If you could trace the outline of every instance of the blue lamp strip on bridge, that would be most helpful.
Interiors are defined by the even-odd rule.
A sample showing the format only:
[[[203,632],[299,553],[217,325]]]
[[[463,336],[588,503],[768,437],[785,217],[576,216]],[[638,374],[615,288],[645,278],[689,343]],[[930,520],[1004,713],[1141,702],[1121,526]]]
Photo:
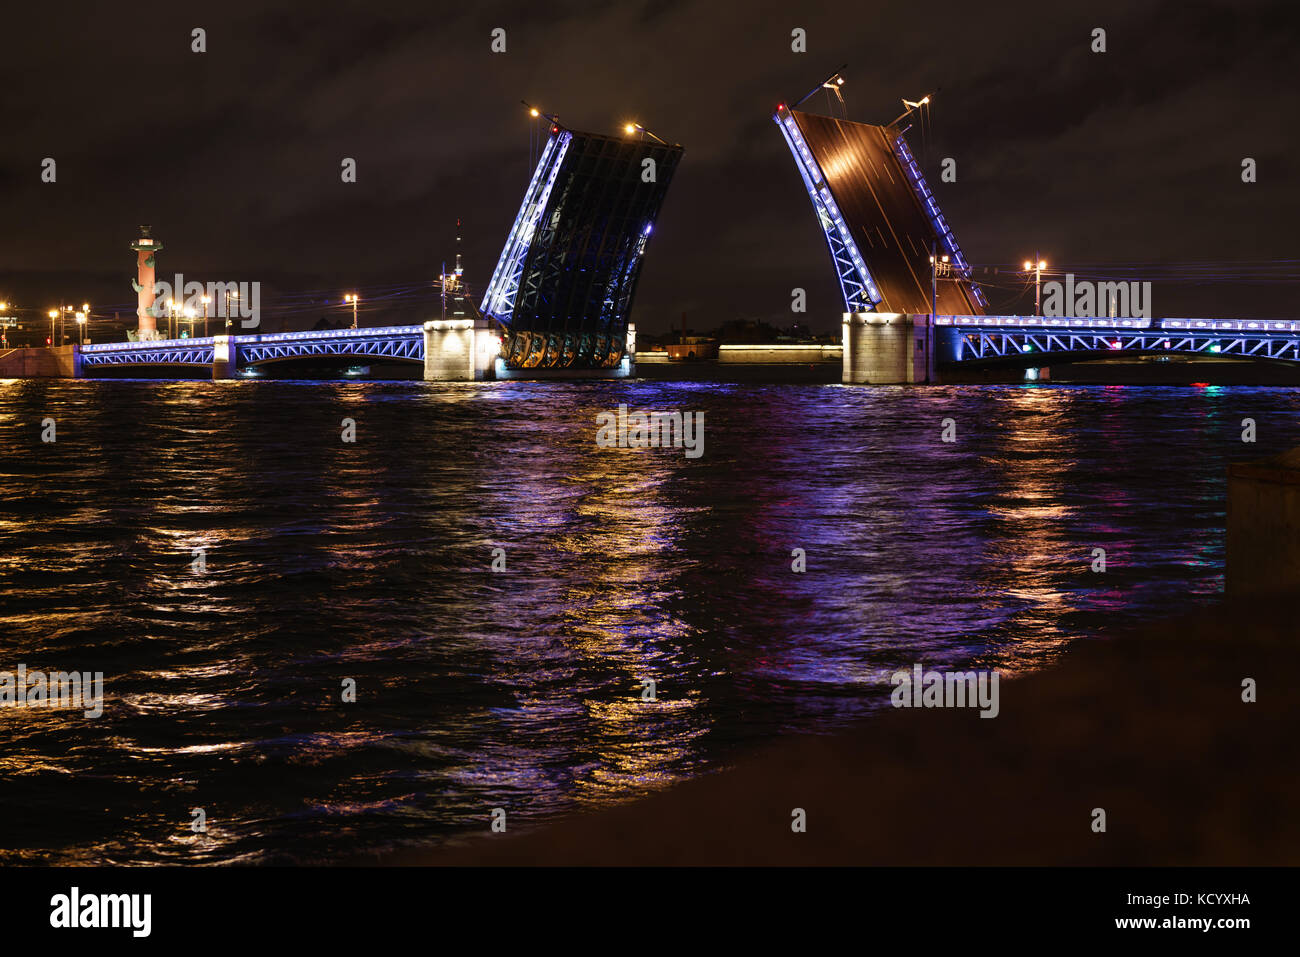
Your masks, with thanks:
[[[504,323],[511,322],[527,253],[573,135],[568,130],[552,135],[542,153],[480,307],[482,313]]]
[[[918,198],[930,219],[933,227],[941,242],[945,251],[951,258],[955,271],[965,279],[969,280],[971,271],[956,242],[955,237],[942,214],[901,133],[894,138],[894,151],[909,179]],[[968,287],[980,305],[987,307],[988,303],[979,287],[969,282]]]
[[[796,163],[837,266],[837,272],[847,312],[854,313],[872,311],[883,299],[874,282],[826,183],[819,166],[808,148],[793,116],[787,111],[779,111],[772,117],[781,129]]]

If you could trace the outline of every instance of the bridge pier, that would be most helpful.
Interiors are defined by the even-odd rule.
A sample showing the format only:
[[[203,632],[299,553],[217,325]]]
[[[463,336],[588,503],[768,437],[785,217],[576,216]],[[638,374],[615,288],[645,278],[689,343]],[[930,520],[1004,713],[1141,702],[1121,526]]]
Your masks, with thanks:
[[[893,313],[844,313],[842,328],[842,382],[849,384],[913,384],[937,382],[933,328],[930,316]]]
[[[213,335],[213,353],[212,380],[235,379],[238,372],[238,361],[237,346],[229,334]]]
[[[489,323],[483,319],[439,319],[424,323],[424,380],[429,381],[478,381],[494,378],[495,360],[499,352],[499,339],[493,332]]]

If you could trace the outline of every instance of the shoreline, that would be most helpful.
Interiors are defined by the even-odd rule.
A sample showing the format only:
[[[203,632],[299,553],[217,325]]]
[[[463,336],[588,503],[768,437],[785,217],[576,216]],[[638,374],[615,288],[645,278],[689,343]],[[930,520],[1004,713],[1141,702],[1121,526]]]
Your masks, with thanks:
[[[1293,762],[1300,726],[1300,696],[1291,678],[1300,670],[1300,643],[1286,602],[1231,601],[1187,617],[1074,644],[1051,668],[1002,683],[1000,717],[982,721],[976,709],[901,709],[874,716],[837,735],[782,738],[720,771],[679,783],[648,797],[573,816],[514,835],[490,835],[475,837],[434,849],[402,851],[370,860],[381,864],[471,865],[877,865],[1294,865],[1300,862],[1300,775]],[[791,831],[793,808],[806,811],[807,833]],[[1242,701],[1242,679],[1256,680],[1258,699]],[[1093,831],[1096,807],[1106,811],[1106,832]]]

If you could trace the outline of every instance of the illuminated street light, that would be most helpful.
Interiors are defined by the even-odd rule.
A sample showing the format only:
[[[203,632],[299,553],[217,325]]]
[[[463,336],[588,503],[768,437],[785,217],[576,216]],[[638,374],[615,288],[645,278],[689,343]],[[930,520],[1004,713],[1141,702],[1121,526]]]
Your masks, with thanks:
[[[1035,261],[1025,260],[1023,269],[1027,272],[1033,270],[1035,274],[1035,316],[1041,315],[1041,277],[1042,273],[1047,267],[1047,261],[1036,257]]]
[[[205,324],[205,337],[209,334],[208,319],[210,313],[209,306],[211,302],[211,297],[206,295],[201,298],[204,308],[203,308]]]
[[[625,127],[625,132],[630,135],[635,132],[639,132],[652,138],[661,144],[668,146],[667,142],[645,127],[638,123],[628,123]]]
[[[354,293],[344,295],[345,302],[351,303],[353,315],[351,329],[358,329],[357,320],[357,304],[359,300],[359,296]]]

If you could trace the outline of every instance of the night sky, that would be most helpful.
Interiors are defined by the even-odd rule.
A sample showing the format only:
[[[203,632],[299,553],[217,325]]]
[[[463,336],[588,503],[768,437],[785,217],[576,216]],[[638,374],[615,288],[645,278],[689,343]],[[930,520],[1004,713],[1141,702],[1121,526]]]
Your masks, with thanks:
[[[4,13],[0,125],[0,297],[41,314],[60,299],[134,313],[132,240],[144,222],[164,244],[158,277],[263,282],[266,327],[304,328],[343,309],[303,300],[277,318],[274,297],[311,292],[319,299],[430,280],[454,254],[455,220],[462,217],[467,279],[482,292],[528,181],[531,125],[521,99],[558,114],[566,126],[613,134],[632,119],[686,150],[647,254],[632,318],[648,333],[687,323],[701,330],[743,316],[789,326],[791,288],[808,290],[807,324],[820,333],[837,330],[842,307],[827,253],[796,170],[770,114],[777,102],[796,99],[843,63],[849,118],[882,124],[902,112],[900,99],[936,93],[929,134],[908,137],[970,262],[1004,271],[1035,253],[1082,276],[1153,280],[1156,316],[1297,316],[1295,219],[1300,203],[1293,129],[1300,112],[1297,17],[1281,4],[1116,3],[1112,4],[725,3],[503,4],[368,3],[330,8],[265,0],[258,3],[10,5]],[[434,308],[431,288],[422,300],[367,301],[362,324],[417,321]],[[1014,278],[994,307],[1032,312],[1032,290]],[[940,183],[939,162],[946,155],[958,160],[958,182]],[[1258,161],[1258,183],[1241,183],[1242,158]],[[342,158],[357,159],[358,182],[340,182]],[[507,53],[490,52],[492,28],[507,29]],[[1090,52],[1092,28],[1107,29],[1107,53]],[[41,160],[56,158],[58,183],[41,183]],[[794,27],[807,30],[808,53],[790,52]],[[207,53],[190,52],[194,27],[207,30]],[[820,93],[805,108],[826,109]]]

